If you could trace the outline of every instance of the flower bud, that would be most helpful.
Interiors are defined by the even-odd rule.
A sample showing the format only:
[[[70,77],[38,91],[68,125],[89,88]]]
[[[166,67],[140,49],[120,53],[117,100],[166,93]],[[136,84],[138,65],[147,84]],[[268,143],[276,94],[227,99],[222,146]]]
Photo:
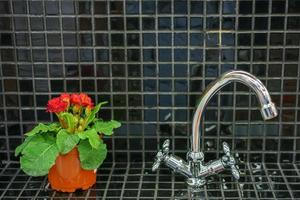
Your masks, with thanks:
[[[87,106],[85,110],[85,113],[87,116],[90,115],[92,109],[91,106]]]
[[[81,125],[78,127],[78,131],[83,131],[83,127]]]
[[[74,114],[79,112],[80,108],[80,106],[78,105],[74,105],[73,108],[73,112]]]
[[[75,116],[74,119],[75,124],[78,124],[79,120],[78,121],[78,116]]]
[[[83,125],[84,121],[83,117],[82,119],[81,117],[79,121],[80,125]]]

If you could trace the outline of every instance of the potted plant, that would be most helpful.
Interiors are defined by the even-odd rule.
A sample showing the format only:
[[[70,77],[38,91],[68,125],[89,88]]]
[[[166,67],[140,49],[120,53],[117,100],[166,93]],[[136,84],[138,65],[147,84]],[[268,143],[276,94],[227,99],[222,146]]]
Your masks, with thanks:
[[[77,189],[87,189],[93,185],[96,181],[96,170],[102,163],[106,157],[107,153],[106,147],[101,136],[105,135],[109,136],[113,134],[114,129],[120,127],[120,123],[114,120],[108,121],[104,121],[96,116],[102,105],[108,102],[102,102],[94,106],[90,97],[84,93],[76,94],[69,94],[65,93],[48,101],[47,112],[54,113],[57,117],[59,122],[55,122],[47,124],[40,123],[29,132],[25,134],[26,138],[22,144],[16,148],[15,153],[16,156],[20,155],[20,165],[22,170],[27,174],[31,176],[43,176],[48,174],[48,179],[52,188],[59,191],[68,192],[73,192]]]

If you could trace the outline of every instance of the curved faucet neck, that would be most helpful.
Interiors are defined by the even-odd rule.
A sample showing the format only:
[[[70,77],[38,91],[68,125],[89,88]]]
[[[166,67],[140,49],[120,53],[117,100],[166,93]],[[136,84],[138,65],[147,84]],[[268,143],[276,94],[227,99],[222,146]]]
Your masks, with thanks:
[[[200,126],[204,110],[212,96],[216,93],[223,87],[228,84],[234,81],[242,83],[248,86],[253,89],[258,99],[261,106],[261,113],[264,120],[272,119],[277,116],[277,111],[273,102],[272,101],[270,96],[267,90],[261,81],[254,76],[244,71],[230,71],[223,74],[217,79],[208,85],[208,86],[203,93],[199,102],[196,110],[194,114],[192,128],[192,137],[191,152],[200,152],[200,140],[202,128],[198,127]]]

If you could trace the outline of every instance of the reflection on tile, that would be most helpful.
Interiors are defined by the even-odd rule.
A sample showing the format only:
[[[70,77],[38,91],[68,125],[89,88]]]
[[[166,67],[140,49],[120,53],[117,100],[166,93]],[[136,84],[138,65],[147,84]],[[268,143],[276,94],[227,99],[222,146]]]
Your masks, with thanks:
[[[79,14],[91,14],[91,2],[78,2],[79,12]]]
[[[166,14],[171,13],[171,2],[165,1],[158,1],[158,13],[161,14]]]
[[[175,17],[174,20],[174,29],[177,30],[186,30],[187,28],[187,18],[183,17]]]
[[[16,14],[27,14],[27,6],[26,2],[12,2],[13,4],[13,12]],[[7,9],[8,7],[8,3],[6,8]]]

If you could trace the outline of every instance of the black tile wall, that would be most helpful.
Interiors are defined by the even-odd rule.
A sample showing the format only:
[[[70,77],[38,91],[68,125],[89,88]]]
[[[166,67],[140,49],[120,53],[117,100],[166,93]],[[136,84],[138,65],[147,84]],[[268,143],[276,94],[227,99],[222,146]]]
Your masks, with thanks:
[[[259,112],[257,101],[253,93],[241,84],[230,84],[213,98],[205,113],[205,130],[201,148],[207,152],[206,159],[213,158],[219,155],[221,142],[226,141],[240,153],[240,158],[245,161],[284,162],[300,162],[300,102],[299,83],[300,7],[300,0],[240,0],[206,1],[174,0],[138,1],[134,0],[118,1],[25,1],[1,0],[0,5],[0,138],[0,156],[2,160],[17,160],[13,155],[14,148],[22,141],[24,133],[32,128],[37,122],[51,121],[55,118],[44,110],[47,100],[63,92],[87,92],[96,101],[110,100],[110,104],[101,111],[100,116],[105,119],[113,118],[122,121],[123,126],[117,130],[112,138],[105,138],[110,150],[108,161],[151,161],[157,149],[165,138],[171,138],[173,152],[184,157],[188,147],[194,106],[206,86],[223,72],[233,69],[245,70],[252,73],[265,83],[278,107],[280,116],[272,121],[263,122]]]

